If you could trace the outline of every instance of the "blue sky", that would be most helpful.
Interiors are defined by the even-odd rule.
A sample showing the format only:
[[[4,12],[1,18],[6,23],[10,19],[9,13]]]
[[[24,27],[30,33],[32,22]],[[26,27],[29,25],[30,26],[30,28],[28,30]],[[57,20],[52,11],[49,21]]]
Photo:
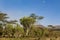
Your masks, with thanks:
[[[0,11],[1,11],[5,13],[7,13],[10,18],[10,19],[14,19],[12,20],[17,19],[17,20],[24,16],[28,16],[32,13],[36,13],[35,14],[40,16],[44,16],[44,19],[39,22],[44,25],[50,25],[48,24],[53,25],[60,25],[60,0],[0,0]]]

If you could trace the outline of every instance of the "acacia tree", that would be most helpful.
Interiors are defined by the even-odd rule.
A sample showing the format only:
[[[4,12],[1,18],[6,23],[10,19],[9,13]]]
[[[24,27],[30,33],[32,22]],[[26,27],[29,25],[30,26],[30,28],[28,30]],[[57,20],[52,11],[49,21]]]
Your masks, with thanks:
[[[7,14],[0,12],[0,33],[1,35],[7,32],[4,32],[4,31],[8,30],[7,27],[9,28],[9,26],[6,25],[11,24],[13,24],[11,25],[16,24],[17,21],[16,20],[12,20],[8,21],[7,19],[9,18],[7,15]],[[13,27],[12,25],[11,27]],[[2,30],[3,32],[1,32]],[[12,30],[12,29],[11,28],[11,30]]]
[[[7,18],[10,18],[6,16],[8,15],[7,14],[0,12],[0,23],[2,26],[2,27],[6,25],[7,21]]]
[[[2,32],[1,31],[3,31],[3,25],[4,27],[7,20],[8,16],[7,18],[7,14],[0,12],[0,30],[1,28],[0,32],[1,35],[4,33]]]
[[[23,26],[24,30],[26,33],[27,36],[29,32],[29,28],[30,29],[32,24],[33,24],[38,20],[44,19],[43,18],[43,16],[37,16],[34,14],[32,14],[28,17],[24,17],[20,19],[20,22]]]
[[[27,36],[30,28],[32,24],[36,23],[35,22],[35,19],[34,19],[30,17],[24,17],[20,19],[20,22],[23,26],[26,37]]]

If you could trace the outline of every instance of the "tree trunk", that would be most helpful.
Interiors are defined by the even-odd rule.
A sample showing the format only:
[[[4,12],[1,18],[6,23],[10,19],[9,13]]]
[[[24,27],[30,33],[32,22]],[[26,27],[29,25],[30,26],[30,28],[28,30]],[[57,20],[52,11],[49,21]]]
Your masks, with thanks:
[[[29,32],[29,27],[26,31],[26,36],[28,36]]]

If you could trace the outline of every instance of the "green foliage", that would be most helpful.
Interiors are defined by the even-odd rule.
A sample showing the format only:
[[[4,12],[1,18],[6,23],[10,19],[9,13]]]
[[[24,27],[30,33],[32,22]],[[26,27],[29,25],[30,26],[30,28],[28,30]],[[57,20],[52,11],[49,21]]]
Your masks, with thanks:
[[[48,29],[46,28],[44,28],[44,31],[43,36],[48,37],[49,37],[49,33],[50,33]]]
[[[7,35],[8,37],[12,36],[13,25],[9,24],[7,24],[5,28],[3,30],[3,36]]]
[[[34,19],[30,17],[24,17],[20,19],[20,23],[25,27],[29,27],[30,25],[35,23],[35,19]]]
[[[3,21],[9,17],[6,16],[8,15],[0,12],[0,21]]]
[[[21,26],[17,24],[18,25],[14,27],[14,28],[16,32],[20,32],[21,34],[24,33],[23,27],[21,27]]]
[[[38,20],[44,19],[43,18],[43,16],[37,16],[34,14],[32,14],[28,17],[24,17],[20,19],[20,23],[23,25],[24,29],[24,30],[28,36],[28,33],[32,25]]]
[[[38,16],[33,13],[29,16],[37,20],[40,20],[44,18],[43,16]]]
[[[34,24],[36,20],[30,17],[24,17],[20,19],[20,22],[23,26],[24,30],[26,33],[27,36],[29,31],[29,30],[32,24]]]
[[[19,25],[17,24],[18,25],[14,27],[14,33],[15,31],[14,35],[15,37],[19,37],[23,36],[24,32],[23,28]]]
[[[29,34],[29,36],[34,37],[42,37],[43,33],[43,30],[39,27],[33,27],[35,26],[31,27]]]
[[[35,38],[39,37],[37,38],[44,37],[56,37],[56,39],[59,35],[60,37],[60,32],[58,31],[54,31],[47,29],[49,28],[44,28],[44,29],[39,27],[35,27],[34,24],[35,22],[44,18],[43,16],[38,16],[34,14],[34,13],[27,17],[24,17],[20,19],[20,23],[24,26],[22,28],[21,25],[18,24],[16,20],[13,20],[7,21],[8,16],[7,18],[7,14],[1,13],[0,11],[0,37],[10,37],[15,38],[13,37],[19,38],[19,37],[23,38],[23,36],[26,37],[33,37],[31,38],[35,37],[33,38],[37,37]],[[54,28],[54,26],[50,25],[47,26],[50,27]],[[16,40],[18,40],[17,38]],[[26,35],[28,36],[25,36]]]

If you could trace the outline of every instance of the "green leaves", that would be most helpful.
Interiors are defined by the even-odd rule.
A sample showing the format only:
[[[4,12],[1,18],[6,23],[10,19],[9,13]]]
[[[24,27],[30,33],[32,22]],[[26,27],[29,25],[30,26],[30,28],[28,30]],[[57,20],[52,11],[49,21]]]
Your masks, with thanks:
[[[6,16],[8,15],[0,12],[0,21],[2,21],[8,18],[10,18]]]
[[[42,37],[43,33],[42,29],[41,28],[36,26],[37,27],[34,26],[32,27],[31,28],[29,34],[29,36],[34,37]]]
[[[24,30],[26,33],[27,35],[28,33],[26,32],[28,32],[32,25],[38,20],[44,19],[43,18],[43,16],[38,16],[33,13],[28,17],[24,17],[20,19],[20,23],[23,25],[24,29]]]
[[[44,18],[43,16],[38,16],[33,13],[29,16],[37,20],[40,20]]]
[[[27,27],[30,26],[30,25],[35,23],[35,19],[34,19],[30,17],[24,17],[20,19],[20,23],[24,26],[26,27],[27,25]]]
[[[25,33],[26,31],[25,35],[28,35],[29,30],[32,24],[34,24],[36,20],[30,17],[24,17],[20,19],[20,23],[23,25],[24,29]]]

